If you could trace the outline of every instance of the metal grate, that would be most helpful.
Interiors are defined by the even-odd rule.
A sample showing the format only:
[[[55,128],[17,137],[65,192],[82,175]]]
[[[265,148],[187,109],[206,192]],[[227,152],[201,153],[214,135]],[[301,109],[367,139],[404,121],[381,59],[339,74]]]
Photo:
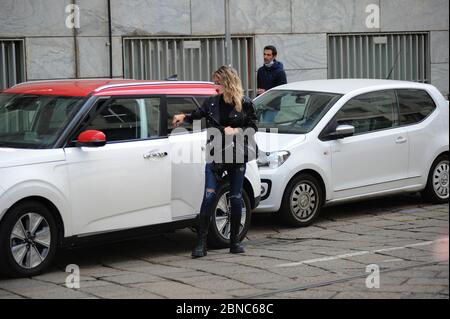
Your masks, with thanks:
[[[179,80],[200,81],[211,81],[211,75],[213,71],[225,63],[225,38],[124,38],[124,75],[128,78],[147,80],[163,80],[177,73]],[[254,58],[254,41],[252,37],[232,37],[232,66],[239,72],[246,95],[255,96],[256,76]]]
[[[25,81],[25,70],[24,47],[24,40],[8,39],[0,39],[0,90],[5,89],[14,85],[21,82]]]
[[[328,77],[332,79],[341,78],[364,78],[387,79],[403,80],[427,83],[430,83],[430,56],[429,33],[381,33],[379,34],[332,34],[328,35]]]

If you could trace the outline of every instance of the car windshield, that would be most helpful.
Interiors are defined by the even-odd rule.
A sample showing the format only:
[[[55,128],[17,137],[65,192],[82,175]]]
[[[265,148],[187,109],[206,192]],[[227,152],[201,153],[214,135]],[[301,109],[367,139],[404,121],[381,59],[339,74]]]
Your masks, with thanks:
[[[0,94],[0,147],[28,148],[39,149],[49,148],[56,140],[61,132],[80,108],[84,101],[84,97],[70,97],[16,94],[7,94]]]
[[[342,95],[331,93],[312,92],[288,90],[272,90],[254,100],[258,122],[258,127],[265,129],[276,128],[279,133],[300,134],[305,134],[311,131],[328,111]]]

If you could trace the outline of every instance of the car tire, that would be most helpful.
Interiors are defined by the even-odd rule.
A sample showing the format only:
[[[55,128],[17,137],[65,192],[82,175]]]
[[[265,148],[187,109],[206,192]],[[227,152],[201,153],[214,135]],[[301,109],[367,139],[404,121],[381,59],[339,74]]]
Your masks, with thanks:
[[[313,176],[309,174],[299,174],[290,181],[283,195],[282,204],[279,212],[282,220],[290,226],[299,227],[305,227],[311,225],[316,219],[320,213],[324,202],[324,193],[318,180]]]
[[[55,255],[58,240],[57,229],[55,219],[47,207],[38,201],[29,200],[18,204],[11,209],[5,216],[0,225],[0,272],[11,277],[28,277],[37,275],[43,272],[51,263]]]
[[[449,157],[447,153],[438,157],[433,163],[430,170],[428,177],[427,184],[425,189],[422,193],[423,198],[427,201],[432,203],[441,204],[449,202]]]
[[[214,202],[214,211],[208,234],[208,247],[219,249],[229,247],[230,243],[229,237],[230,235],[230,208],[231,208],[229,199],[230,187],[229,185],[224,185],[219,191]],[[252,212],[250,200],[245,190],[243,190],[243,211],[239,236],[239,240],[243,240],[247,234],[251,221],[251,212]]]

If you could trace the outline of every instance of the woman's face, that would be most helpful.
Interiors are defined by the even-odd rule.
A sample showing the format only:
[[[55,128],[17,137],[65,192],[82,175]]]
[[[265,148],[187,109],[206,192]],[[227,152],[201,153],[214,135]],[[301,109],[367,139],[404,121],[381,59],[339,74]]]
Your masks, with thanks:
[[[213,81],[215,84],[217,88],[217,92],[220,94],[223,94],[223,86],[221,82],[219,77],[216,75],[213,76]]]

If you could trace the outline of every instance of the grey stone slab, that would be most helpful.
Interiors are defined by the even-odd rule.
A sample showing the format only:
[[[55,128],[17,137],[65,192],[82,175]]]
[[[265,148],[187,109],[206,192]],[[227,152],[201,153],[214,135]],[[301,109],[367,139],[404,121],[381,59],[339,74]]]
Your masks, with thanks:
[[[132,285],[133,287],[137,287],[158,295],[163,296],[167,298],[186,298],[187,295],[191,298],[195,295],[199,296],[204,295],[206,296],[210,294],[210,291],[203,289],[198,288],[188,285],[182,283],[165,281],[161,281],[159,282],[139,284]]]
[[[291,5],[290,0],[262,0],[258,1],[248,0],[230,0],[231,24],[231,32],[234,33],[255,34],[284,33],[291,32]]]
[[[426,285],[431,286],[435,285],[440,286],[448,286],[449,282],[448,282],[447,278],[419,278],[415,277],[417,278],[412,278],[407,281],[407,284],[410,285]]]
[[[103,277],[102,280],[103,280],[123,285],[130,284],[140,283],[144,283],[160,281],[161,279],[162,278],[152,275],[148,274],[136,273],[130,273],[122,275],[107,277]]]
[[[186,35],[191,34],[190,5],[190,0],[167,0],[162,2],[158,0],[137,0],[133,1],[115,1],[112,10],[112,17],[113,25],[112,30],[114,36],[136,36],[159,35]]]
[[[419,0],[398,0],[394,1],[388,0],[380,0],[381,16],[381,25],[382,31],[396,31],[400,30],[404,31],[431,30],[449,30],[449,18],[448,14],[449,10],[449,2],[446,0],[431,0],[427,1]],[[407,20],[398,18],[405,12],[408,12],[408,16]]]
[[[449,35],[449,31],[434,31],[430,32],[431,54],[431,63],[449,63],[448,57],[449,45],[448,47]],[[448,209],[448,205],[446,208]]]
[[[80,9],[80,27],[77,31],[79,36],[108,36],[109,28],[108,13],[107,2],[100,0],[77,0],[77,4]],[[116,4],[112,1],[112,7]]]
[[[341,292],[334,296],[333,295],[333,299],[399,299],[401,298],[401,294],[389,292],[385,292],[372,291],[368,292]]]
[[[404,299],[448,299],[448,296],[440,294],[421,293],[411,293],[413,294],[404,295],[406,296],[402,297]]]
[[[268,283],[279,282],[283,282],[288,280],[288,279],[282,276],[267,272],[263,272],[259,271],[261,272],[247,273],[240,273],[230,274],[229,276],[234,279],[241,282],[245,283],[249,285]]]
[[[449,64],[447,63],[444,63],[440,64],[432,64],[431,67],[431,84],[437,87],[444,96],[448,96],[449,92]]]
[[[306,34],[280,35],[259,35],[255,37],[256,66],[259,67],[263,65],[263,48],[267,45],[271,44],[277,47],[279,61],[283,63],[286,70],[323,69],[327,68],[327,53],[326,34]]]
[[[82,288],[82,292],[83,291],[103,299],[162,299],[163,297],[140,288],[136,287],[127,287],[119,285],[109,284],[111,285],[86,288]]]
[[[369,14],[366,11],[366,7],[371,4],[378,4],[378,1],[368,0],[359,1],[353,0],[292,0],[293,20],[293,31],[299,33],[337,32],[362,32],[379,31],[379,29],[368,29],[366,25],[366,20]]]
[[[295,70],[286,70],[287,79],[288,83],[296,82],[299,81],[303,81],[318,80],[327,79],[327,74],[328,70],[325,68],[321,68],[323,69],[317,69]]]
[[[109,48],[108,44],[110,39],[106,37],[79,37],[78,42],[80,77],[99,77],[97,78],[105,77],[109,77],[110,72],[109,67],[109,59],[110,61]]]
[[[191,3],[192,29],[192,35],[210,35],[225,34],[225,25],[224,4],[223,0],[210,0],[206,1],[202,0],[192,0]]]
[[[73,34],[73,29],[66,28],[66,20],[69,14],[65,12],[66,6],[70,4],[71,0],[48,0],[44,1],[24,0],[2,0],[0,14],[0,37],[13,37],[36,36],[69,36]]]
[[[334,291],[329,291],[322,289],[321,290],[317,289],[307,289],[309,290],[305,290],[293,292],[277,294],[276,297],[282,298],[295,299],[330,299],[338,294]]]
[[[73,38],[67,37],[62,37],[58,38],[26,38],[26,53],[27,76],[29,80],[67,78],[75,78],[75,54],[74,47],[75,47]]]

